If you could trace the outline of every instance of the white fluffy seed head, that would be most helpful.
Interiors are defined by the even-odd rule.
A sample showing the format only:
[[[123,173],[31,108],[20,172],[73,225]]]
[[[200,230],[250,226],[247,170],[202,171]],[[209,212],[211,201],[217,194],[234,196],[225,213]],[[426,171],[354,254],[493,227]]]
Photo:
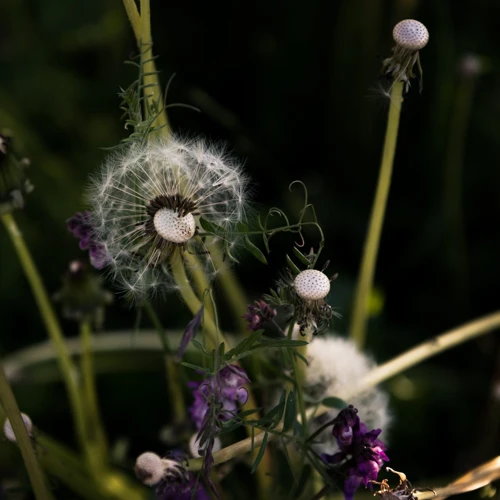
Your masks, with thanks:
[[[6,439],[12,442],[16,442],[17,441],[9,419],[5,419],[3,430]],[[25,426],[27,432],[30,437],[33,437],[33,425],[30,417],[23,413],[20,413]]]
[[[170,242],[181,244],[186,242],[193,237],[196,229],[196,223],[193,215],[191,213],[179,218],[179,214],[168,208],[161,208],[154,216],[154,227],[158,234],[164,239]]]
[[[425,47],[429,40],[429,34],[427,28],[420,22],[412,19],[408,19],[400,22],[393,28],[393,35],[394,41],[399,45],[405,48],[413,51],[417,51]]]
[[[145,452],[136,459],[134,470],[137,477],[142,483],[148,486],[153,486],[159,483],[163,478],[165,474],[165,466],[162,459],[156,454],[152,452]]]
[[[320,401],[327,397],[340,397],[356,388],[360,382],[376,365],[373,359],[360,352],[352,341],[339,337],[329,335],[314,337],[312,341],[308,346],[307,357],[309,363],[304,382],[304,392],[310,398],[316,401]],[[358,409],[359,418],[371,429],[380,428],[384,431],[382,440],[387,440],[387,433],[391,418],[389,410],[389,398],[385,392],[377,388],[372,388],[346,401]],[[332,454],[338,452],[338,445],[329,428],[318,436],[316,448],[318,452]],[[321,418],[325,418],[315,424],[317,428],[332,419],[339,413],[339,409],[333,409]]]
[[[294,280],[294,286],[298,296],[305,300],[317,300],[324,299],[328,294],[330,290],[330,280],[323,272],[316,270],[306,270],[299,273]]]

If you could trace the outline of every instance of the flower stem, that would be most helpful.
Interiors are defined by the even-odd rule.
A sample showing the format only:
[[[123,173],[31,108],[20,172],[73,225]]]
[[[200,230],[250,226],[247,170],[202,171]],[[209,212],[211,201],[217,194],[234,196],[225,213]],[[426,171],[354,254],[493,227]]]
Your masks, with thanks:
[[[54,498],[47,487],[43,473],[34,451],[32,442],[28,434],[20,413],[15,397],[8,382],[2,365],[0,363],[0,402],[11,425],[22,455],[35,496],[37,500],[52,500]]]
[[[69,355],[64,339],[63,334],[37,269],[20,231],[14,219],[11,214],[2,214],[2,220],[16,251],[25,275],[30,285],[44,324],[56,352],[58,362],[70,401],[77,435],[82,448],[85,444],[85,414],[77,382],[77,371]]]
[[[355,341],[359,348],[363,347],[366,335],[369,296],[372,289],[382,227],[385,214],[393,167],[398,131],[402,98],[403,82],[395,81],[392,86],[391,97],[385,140],[375,198],[372,209],[369,227],[364,248],[360,274],[358,278],[350,327],[350,336]]]
[[[144,302],[144,308],[158,334],[163,347],[164,361],[165,365],[167,389],[170,396],[170,400],[173,404],[173,414],[175,423],[182,423],[186,420],[187,416],[183,391],[179,382],[180,378],[180,367],[176,362],[173,356],[172,351],[168,343],[167,335],[153,307],[149,301]]]
[[[496,312],[465,324],[455,329],[451,330],[429,340],[386,363],[375,368],[352,389],[348,392],[337,395],[345,400],[353,397],[421,362],[443,351],[479,336],[487,333],[496,328],[500,328],[500,312]],[[222,449],[214,454],[214,465],[223,463],[252,449],[252,441],[249,437]],[[331,410],[331,408],[321,406],[312,408],[307,412],[309,417],[313,415],[318,416]],[[190,461],[189,470],[199,470],[203,464],[200,458]],[[254,437],[254,446],[261,445],[264,436],[262,432]],[[282,429],[282,423],[274,429],[275,433],[269,435],[269,439],[273,439]]]
[[[95,382],[95,375],[92,356],[92,334],[90,325],[88,321],[83,321],[80,325],[80,338],[82,347],[81,366],[81,371],[83,386],[83,399],[86,412],[86,447],[88,451],[86,455],[89,461],[89,469],[98,480],[103,470],[106,466],[108,451],[106,434],[103,428],[100,414]]]

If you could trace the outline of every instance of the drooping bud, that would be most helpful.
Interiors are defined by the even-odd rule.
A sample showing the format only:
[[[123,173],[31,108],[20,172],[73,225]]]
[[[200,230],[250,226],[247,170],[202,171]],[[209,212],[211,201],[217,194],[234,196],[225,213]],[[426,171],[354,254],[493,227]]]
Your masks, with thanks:
[[[12,138],[6,135],[0,133],[0,214],[9,213],[15,210],[24,208],[24,195],[29,193],[33,190],[33,186],[26,176],[25,171],[31,162],[27,158],[19,156],[12,147]]]

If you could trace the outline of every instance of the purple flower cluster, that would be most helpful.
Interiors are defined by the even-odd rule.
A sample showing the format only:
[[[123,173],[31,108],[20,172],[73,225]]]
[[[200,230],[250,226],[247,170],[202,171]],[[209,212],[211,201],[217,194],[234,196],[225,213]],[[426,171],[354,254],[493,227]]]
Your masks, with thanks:
[[[238,404],[244,404],[248,398],[247,390],[243,386],[249,382],[247,375],[241,368],[233,365],[227,365],[215,375],[201,382],[190,382],[189,386],[193,390],[194,401],[189,410],[192,420],[199,432],[204,425],[205,418],[210,407],[216,406],[218,409],[218,418],[222,421],[226,421],[232,418],[238,412]]]
[[[366,487],[377,479],[378,473],[384,462],[390,461],[385,452],[386,446],[378,437],[382,430],[376,429],[369,431],[365,424],[361,422],[354,407],[350,405],[339,413],[335,420],[332,432],[337,441],[340,451],[332,455],[323,454],[322,459],[327,463],[333,466],[340,466],[346,473],[344,485],[344,492],[345,500],[353,500],[355,492],[362,483]]]
[[[79,245],[81,250],[89,250],[89,256],[91,264],[95,269],[101,269],[110,263],[110,257],[102,244],[94,240],[93,236],[94,232],[91,220],[91,214],[88,210],[84,212],[77,212],[74,216],[67,220],[67,225],[68,229],[74,236],[80,240]]]
[[[156,487],[156,495],[158,500],[208,500],[211,498],[201,485],[196,483],[196,479],[193,474],[189,474],[189,482],[177,482],[167,479],[159,483]],[[196,494],[193,497],[193,489],[197,486]]]
[[[242,316],[248,323],[248,328],[251,330],[256,331],[263,328],[265,323],[272,320],[276,315],[277,311],[269,305],[263,300],[259,300],[254,303],[247,306],[247,312]]]

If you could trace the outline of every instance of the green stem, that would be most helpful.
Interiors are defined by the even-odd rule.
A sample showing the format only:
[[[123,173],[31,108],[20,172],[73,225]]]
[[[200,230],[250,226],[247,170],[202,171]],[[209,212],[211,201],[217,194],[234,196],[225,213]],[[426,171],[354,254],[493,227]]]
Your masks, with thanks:
[[[246,335],[248,331],[247,323],[242,317],[246,310],[247,305],[249,303],[244,290],[231,268],[223,263],[223,256],[219,244],[210,237],[206,245],[214,264],[218,272],[217,278],[222,286],[225,297],[228,302],[231,311],[240,331]]]
[[[150,302],[146,301],[144,304],[144,308],[157,332],[163,347],[166,376],[167,389],[170,396],[170,401],[173,402],[173,410],[174,422],[179,423],[183,423],[187,417],[184,395],[179,382],[180,378],[180,367],[176,362],[174,358],[170,347],[168,343],[167,335],[155,311]]]
[[[14,219],[11,214],[2,214],[2,220],[16,251],[25,275],[30,285],[45,327],[57,354],[57,359],[67,391],[73,415],[77,435],[82,448],[85,444],[85,414],[81,399],[77,382],[77,371],[69,355],[64,339],[63,334],[35,264]]]
[[[455,292],[464,293],[467,289],[468,274],[467,269],[467,256],[463,215],[463,163],[464,147],[473,99],[474,91],[474,79],[462,79],[457,87],[450,124],[450,130],[443,175],[443,205],[446,252],[446,260],[457,286]]]
[[[361,349],[365,341],[367,324],[369,295],[372,289],[382,227],[385,214],[392,174],[393,164],[396,148],[402,98],[403,82],[395,81],[392,86],[391,97],[384,147],[375,198],[372,209],[369,227],[364,248],[360,274],[358,279],[350,328],[350,336]]]
[[[0,363],[0,402],[11,425],[22,455],[36,499],[39,500],[53,500],[53,497],[46,485],[44,475],[36,457],[31,440],[28,434],[20,413],[15,397],[8,382],[2,365]]]
[[[87,425],[85,446],[87,450],[86,456],[89,460],[89,468],[95,477],[99,478],[102,474],[103,469],[106,465],[108,452],[107,439],[103,428],[100,414],[95,382],[95,374],[92,356],[92,334],[89,322],[83,321],[80,325],[80,337],[82,346],[81,371],[83,386],[83,396],[87,418],[86,423]]]

